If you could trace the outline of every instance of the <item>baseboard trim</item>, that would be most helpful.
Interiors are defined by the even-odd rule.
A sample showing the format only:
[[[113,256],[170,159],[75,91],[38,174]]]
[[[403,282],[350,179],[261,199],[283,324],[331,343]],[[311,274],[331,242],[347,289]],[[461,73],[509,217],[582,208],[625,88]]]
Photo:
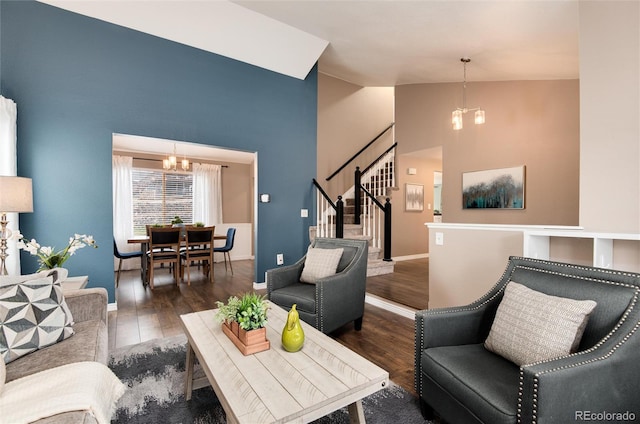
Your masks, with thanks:
[[[256,290],[266,290],[267,288],[267,283],[265,282],[260,283],[256,282],[253,282],[253,289]]]
[[[113,311],[117,311],[117,302],[113,302],[115,303],[108,303],[107,307],[107,311],[109,312]]]
[[[382,298],[378,296],[367,293],[365,296],[365,302],[377,307],[413,320],[415,320],[415,316],[416,310],[394,302]]]
[[[422,253],[424,254],[405,255],[407,256],[392,257],[392,260],[397,262],[402,261],[418,259],[429,258],[429,253]]]

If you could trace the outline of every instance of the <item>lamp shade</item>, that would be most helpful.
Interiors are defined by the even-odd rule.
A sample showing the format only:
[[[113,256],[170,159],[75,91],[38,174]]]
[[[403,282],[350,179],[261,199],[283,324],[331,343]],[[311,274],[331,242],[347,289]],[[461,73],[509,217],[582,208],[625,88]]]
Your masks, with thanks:
[[[33,212],[32,179],[28,178],[12,176],[0,176],[0,213],[17,212]]]

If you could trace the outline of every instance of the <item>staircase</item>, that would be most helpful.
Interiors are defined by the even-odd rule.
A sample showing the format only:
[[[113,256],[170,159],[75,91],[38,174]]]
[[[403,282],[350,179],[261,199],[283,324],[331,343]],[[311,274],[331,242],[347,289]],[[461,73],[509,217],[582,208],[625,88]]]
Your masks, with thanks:
[[[317,226],[309,227],[309,235],[311,240],[315,239],[317,234],[320,237],[341,237],[337,229],[342,230],[342,237],[346,239],[363,239],[368,241],[369,247],[367,276],[372,276],[393,273],[395,263],[390,259],[391,255],[391,203],[385,200],[391,197],[391,191],[395,189],[395,150],[398,143],[394,143],[374,161],[362,171],[357,165],[354,176],[354,185],[335,201],[331,200],[320,184],[314,178],[312,183],[316,186],[317,212]],[[387,127],[350,159],[327,178],[327,182],[340,172],[384,134],[393,128],[394,122]],[[360,194],[360,205],[359,220],[356,219],[355,204],[355,193]],[[387,238],[387,245],[383,247],[384,241],[384,234]],[[357,220],[361,224],[354,224]]]
[[[344,225],[344,239],[365,239],[369,241],[367,272],[367,276],[373,276],[393,273],[395,262],[393,261],[383,261],[381,258],[382,255],[380,247],[372,247],[371,236],[365,236],[362,234],[363,230],[363,224],[358,225],[350,223]],[[310,240],[313,241],[316,235],[316,226],[309,227]]]
[[[375,218],[361,216],[361,224],[355,224],[354,190],[350,189],[344,196],[344,239],[366,239],[369,243],[367,276],[373,276],[393,273],[395,262],[382,260],[383,256],[379,241],[374,243],[373,236],[370,231],[371,226],[367,220],[371,220]],[[378,196],[378,200],[383,200],[387,197],[391,197],[391,192],[398,189],[393,186],[393,162],[388,162],[370,174],[362,184],[369,192],[374,193],[385,194],[382,196]],[[310,240],[316,239],[316,227],[314,226],[309,229]],[[367,202],[366,195],[361,195],[361,205],[366,208]],[[365,228],[369,228],[368,232]]]

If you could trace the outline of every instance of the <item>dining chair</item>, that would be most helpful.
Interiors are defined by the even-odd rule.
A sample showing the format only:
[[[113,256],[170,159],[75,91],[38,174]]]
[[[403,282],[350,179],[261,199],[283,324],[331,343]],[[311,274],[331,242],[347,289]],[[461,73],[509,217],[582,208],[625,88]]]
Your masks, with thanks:
[[[186,266],[187,274],[187,282],[190,286],[190,271],[191,265],[195,262],[203,262],[203,268],[210,281],[213,282],[213,246],[215,226],[199,227],[189,226],[185,228],[185,246],[180,248],[181,261],[185,263],[181,265],[182,271],[182,278],[184,282],[184,271]]]
[[[150,225],[152,224],[147,224],[145,225],[146,229],[146,233],[149,238],[150,234],[150,228],[171,228],[174,226],[171,224],[156,224]],[[160,268],[164,268],[164,263],[162,263]],[[165,250],[164,247],[163,249],[159,249],[161,250]]]
[[[143,254],[143,251],[125,252],[120,252],[117,245],[115,238],[114,239],[114,256],[120,260],[118,265],[116,281],[116,289],[119,285],[119,282],[121,269],[123,260],[137,258],[142,258]]]
[[[214,252],[219,252],[223,253],[224,258],[225,262],[225,271],[227,271],[227,257],[229,261],[229,266],[231,270],[233,276],[233,269],[231,264],[230,253],[232,249],[234,244],[234,240],[236,229],[231,226],[227,231],[226,242],[224,246],[220,247],[214,247]]]
[[[176,284],[179,284],[180,272],[180,254],[179,250],[181,241],[180,238],[180,228],[162,227],[149,227],[149,251],[146,253],[149,261],[148,271],[149,275],[149,284],[152,290],[154,287],[154,268],[156,264],[161,264],[168,263],[173,266],[173,273]]]

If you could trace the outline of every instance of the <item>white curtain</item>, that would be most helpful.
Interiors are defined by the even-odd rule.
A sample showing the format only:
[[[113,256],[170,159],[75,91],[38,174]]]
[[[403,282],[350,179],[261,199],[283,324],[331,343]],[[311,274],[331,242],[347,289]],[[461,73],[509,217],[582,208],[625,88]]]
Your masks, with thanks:
[[[17,176],[17,105],[13,100],[0,96],[0,175],[5,176]],[[20,260],[19,251],[15,240],[10,240],[8,244],[6,264],[7,270],[9,275],[20,275]],[[8,213],[7,218],[9,222],[8,229],[15,232],[19,228],[18,213]]]
[[[221,165],[193,163],[193,222],[201,222],[208,226],[220,224],[223,222],[222,211]]]
[[[112,160],[113,190],[113,233],[120,252],[129,252],[137,250],[140,246],[127,243],[128,239],[133,236],[132,191],[132,172],[133,158],[129,157],[113,155]],[[140,267],[139,260],[123,260],[122,269],[135,269]],[[118,260],[114,258],[114,269],[117,269]]]

